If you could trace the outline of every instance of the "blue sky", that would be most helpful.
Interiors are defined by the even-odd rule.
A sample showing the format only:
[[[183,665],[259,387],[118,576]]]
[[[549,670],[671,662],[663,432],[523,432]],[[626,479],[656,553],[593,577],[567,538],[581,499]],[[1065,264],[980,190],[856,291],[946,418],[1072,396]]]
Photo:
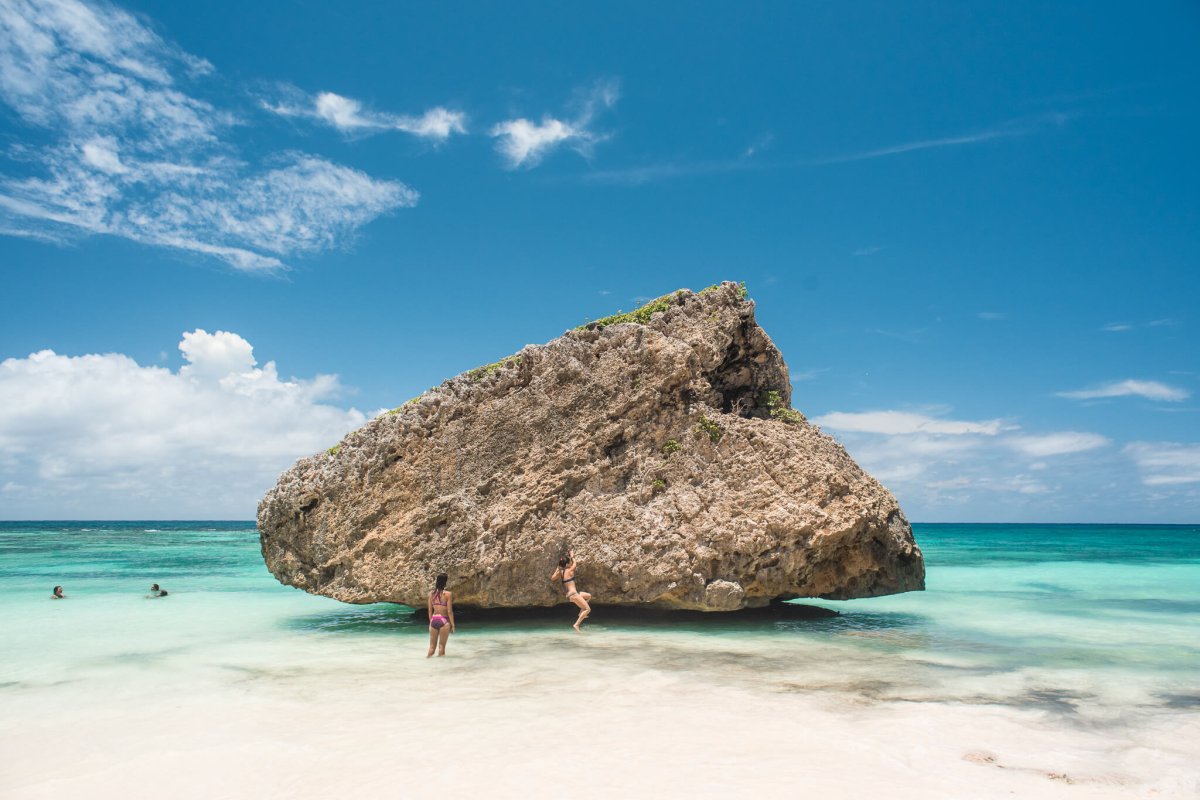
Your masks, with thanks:
[[[1200,518],[1200,372],[1195,305],[1200,292],[1199,13],[1195,5],[986,3],[562,4],[77,3],[0,2],[0,488],[0,518],[251,517],[256,499],[292,461],[445,378],[646,298],[723,279],[744,280],[793,373],[796,404],[894,491],[913,520],[1194,522]]]

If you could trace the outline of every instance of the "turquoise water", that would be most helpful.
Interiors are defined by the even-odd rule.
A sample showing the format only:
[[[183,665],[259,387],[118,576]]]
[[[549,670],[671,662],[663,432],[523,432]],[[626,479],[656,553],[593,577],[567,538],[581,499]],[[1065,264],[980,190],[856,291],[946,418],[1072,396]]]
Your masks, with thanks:
[[[169,709],[176,727],[189,733],[156,761],[168,783],[192,768],[170,762],[171,754],[187,753],[191,766],[219,756],[201,732],[220,730],[257,764],[295,760],[274,727],[282,719],[302,727],[315,705],[353,711],[346,738],[365,726],[386,740],[398,717],[437,729],[441,716],[425,718],[430,678],[456,687],[437,707],[476,725],[476,736],[495,743],[495,770],[509,769],[508,742],[518,721],[531,730],[554,729],[544,710],[562,697],[591,697],[596,708],[565,715],[624,743],[604,752],[617,762],[654,747],[627,732],[647,706],[679,720],[725,708],[722,726],[756,731],[773,709],[788,708],[789,725],[778,735],[801,741],[816,718],[822,731],[863,738],[864,729],[890,732],[870,746],[906,765],[927,758],[950,764],[944,796],[963,796],[961,781],[990,775],[996,795],[1058,790],[1049,777],[1067,773],[1124,797],[1125,787],[1187,797],[1200,783],[1194,768],[1200,718],[1200,526],[915,525],[927,565],[927,591],[865,601],[805,601],[838,612],[833,618],[785,620],[716,615],[697,621],[607,619],[600,605],[582,637],[568,631],[574,614],[565,606],[528,619],[474,622],[463,615],[444,664],[423,659],[428,629],[403,606],[349,606],[280,586],[264,569],[251,522],[0,523],[0,614],[6,654],[0,665],[0,729],[23,732],[0,736],[0,795],[48,797],[63,789],[104,797],[136,789],[128,775],[146,768],[145,741],[108,732],[148,724]],[[63,729],[78,731],[81,752],[107,740],[105,758],[62,777],[59,762],[38,761],[39,748],[63,750]],[[732,749],[719,775],[759,774],[763,753]],[[640,786],[672,785],[664,759],[636,775]],[[914,768],[913,791],[925,797],[930,785]],[[151,582],[170,590],[168,598],[146,599]],[[836,762],[839,750],[809,768],[809,776]],[[64,585],[68,600],[49,600],[54,584]],[[690,728],[703,731],[709,717],[697,716]],[[241,757],[221,752],[221,764]]]
[[[672,631],[704,635],[770,634],[834,643],[936,663],[1002,671],[1023,667],[1133,669],[1160,678],[1195,679],[1200,653],[1200,526],[996,525],[915,525],[915,533],[927,559],[928,589],[923,593],[848,602],[805,601],[841,612],[837,618],[781,622],[715,618],[711,622],[671,624]],[[30,614],[68,633],[73,620],[94,620],[92,608],[111,614],[161,613],[142,598],[152,581],[167,587],[172,611],[183,605],[189,614],[229,614],[220,624],[260,639],[300,632],[323,632],[354,636],[425,636],[425,626],[396,605],[348,606],[280,586],[263,567],[253,524],[241,522],[136,522],[0,523],[0,611],[9,621]],[[52,630],[21,626],[17,631],[16,652],[42,652],[55,647]],[[551,618],[488,624],[489,631],[555,625]],[[68,603],[46,602],[54,584],[66,586]],[[611,628],[600,610],[593,621],[593,630]],[[112,642],[112,646],[136,652],[138,641]],[[1196,692],[1200,704],[1200,685],[1179,688]]]
[[[670,624],[671,630],[702,635],[766,634],[801,637],[945,663],[959,663],[1003,671],[1017,667],[1131,668],[1164,676],[1194,676],[1200,654],[1200,526],[1004,525],[929,524],[913,526],[927,562],[927,592],[850,602],[803,601],[839,611],[838,618],[780,622],[714,617],[711,622]],[[252,522],[134,522],[0,523],[0,609],[9,621],[30,614],[69,627],[73,618],[91,619],[91,608],[122,614],[153,613],[142,599],[152,581],[169,589],[171,609],[236,613],[241,630],[251,619],[264,625],[252,635],[267,638],[291,632],[321,631],[350,635],[424,636],[426,628],[398,605],[348,606],[278,585],[263,567]],[[41,651],[53,645],[45,630],[18,628],[18,651]],[[489,631],[557,625],[552,618],[487,624]],[[69,603],[45,603],[54,584],[65,585]],[[600,610],[593,621],[593,630],[612,628]],[[136,649],[137,641],[119,643]]]

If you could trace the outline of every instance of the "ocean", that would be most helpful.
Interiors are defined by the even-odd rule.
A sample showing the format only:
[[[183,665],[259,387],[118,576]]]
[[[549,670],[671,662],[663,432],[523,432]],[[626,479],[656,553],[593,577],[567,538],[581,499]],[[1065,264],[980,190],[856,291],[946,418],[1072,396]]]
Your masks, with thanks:
[[[581,635],[569,629],[575,614],[567,605],[525,618],[461,618],[444,659],[426,659],[427,627],[402,605],[349,606],[282,586],[264,569],[253,524],[245,522],[0,522],[0,798],[169,796],[174,798],[384,796],[469,792],[485,797],[821,797],[1198,797],[1200,787],[1200,526],[914,524],[927,564],[927,591],[870,600],[800,602],[838,612],[831,616],[607,617],[601,598]],[[146,599],[151,582],[169,590],[168,598]],[[48,599],[55,584],[63,585],[67,600]]]

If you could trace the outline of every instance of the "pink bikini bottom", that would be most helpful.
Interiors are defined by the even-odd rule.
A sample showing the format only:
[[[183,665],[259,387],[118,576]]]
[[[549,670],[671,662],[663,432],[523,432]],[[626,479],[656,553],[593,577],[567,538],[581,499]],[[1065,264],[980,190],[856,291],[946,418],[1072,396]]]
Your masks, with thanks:
[[[436,630],[438,630],[447,624],[448,624],[448,619],[442,615],[433,615],[430,619],[430,626]]]

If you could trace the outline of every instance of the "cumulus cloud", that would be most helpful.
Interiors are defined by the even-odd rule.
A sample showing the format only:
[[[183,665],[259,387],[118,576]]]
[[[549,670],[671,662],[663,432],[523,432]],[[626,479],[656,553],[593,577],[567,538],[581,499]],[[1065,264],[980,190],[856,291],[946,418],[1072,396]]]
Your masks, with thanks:
[[[56,240],[82,234],[105,234],[211,256],[244,270],[280,269],[285,257],[335,246],[360,226],[389,211],[415,204],[419,195],[401,182],[374,179],[361,172],[301,153],[275,153],[260,165],[246,163],[228,139],[236,118],[190,91],[213,66],[165,41],[135,17],[115,7],[70,0],[11,0],[0,4],[0,99],[41,143],[11,148],[0,174],[0,232]],[[449,123],[436,117],[413,121],[434,131]]]
[[[1187,399],[1191,393],[1187,390],[1155,381],[1130,379],[1111,383],[1095,388],[1056,393],[1061,397],[1076,399],[1093,399],[1135,396],[1157,401],[1177,402]]]
[[[234,332],[197,330],[185,333],[178,346],[186,362],[178,371],[140,364],[123,354],[60,355],[48,349],[0,363],[0,502],[9,516],[30,518],[140,517],[252,518],[257,499],[296,458],[321,451],[367,420],[363,413],[331,403],[342,390],[335,376],[321,374],[309,380],[281,379],[272,360],[259,367],[250,343]]]
[[[587,157],[596,143],[608,137],[590,129],[597,114],[612,107],[620,97],[616,82],[608,81],[599,83],[582,95],[582,99],[578,101],[579,110],[571,119],[562,119],[545,114],[539,123],[525,118],[508,119],[491,128],[490,135],[496,139],[496,149],[504,158],[509,169],[520,167],[530,168],[537,165],[551,152],[563,145],[569,146]]]
[[[981,508],[991,519],[1012,519],[1023,514],[1034,519],[1069,513],[1069,509],[1053,509],[1064,481],[1072,480],[1082,467],[1091,467],[1097,460],[1090,453],[1111,444],[1100,434],[1073,431],[1025,432],[1014,422],[1002,419],[970,420],[948,418],[943,410],[921,413],[896,409],[859,412],[832,412],[812,418],[814,423],[836,434],[853,457],[897,494],[901,502],[923,518],[961,519],[960,513],[978,518]]]
[[[1122,450],[1134,460],[1142,476],[1143,483],[1152,486],[1161,486],[1200,483],[1200,444],[1188,444],[1169,442],[1132,442]]]
[[[289,90],[290,99],[277,103],[263,102],[264,108],[283,116],[309,118],[319,121],[346,133],[369,133],[393,130],[440,142],[446,140],[451,134],[466,134],[466,114],[439,106],[428,110],[419,116],[411,116],[372,111],[365,108],[361,102],[332,92],[322,92],[310,98],[302,95],[296,90]]]

